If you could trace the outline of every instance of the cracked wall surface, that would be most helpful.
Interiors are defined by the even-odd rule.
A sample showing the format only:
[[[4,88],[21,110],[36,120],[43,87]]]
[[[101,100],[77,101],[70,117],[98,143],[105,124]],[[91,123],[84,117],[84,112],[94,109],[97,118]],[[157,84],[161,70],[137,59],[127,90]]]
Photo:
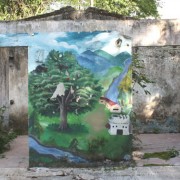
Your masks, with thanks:
[[[159,127],[154,126],[154,128],[164,129],[164,131],[161,130],[160,132],[178,132],[180,128],[178,128],[180,117],[180,96],[179,92],[180,82],[180,46],[152,46],[150,47],[138,47],[134,48],[134,49],[138,55],[139,59],[144,61],[145,69],[141,72],[146,74],[148,78],[154,81],[154,83],[148,85],[146,89],[150,91],[151,95],[146,95],[138,86],[134,87],[140,92],[134,94],[134,107],[134,111],[137,113],[138,119],[147,121],[146,122],[155,120],[160,121]]]

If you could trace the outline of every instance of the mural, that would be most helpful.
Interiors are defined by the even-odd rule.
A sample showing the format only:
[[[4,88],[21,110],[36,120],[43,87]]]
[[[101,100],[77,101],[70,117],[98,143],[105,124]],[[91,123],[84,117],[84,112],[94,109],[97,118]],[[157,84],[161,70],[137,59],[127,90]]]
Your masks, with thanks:
[[[30,166],[46,166],[50,167],[71,166],[80,166],[95,165],[99,163],[103,164],[104,160],[108,159],[114,161],[121,160],[131,155],[132,129],[129,115],[132,107],[131,86],[132,79],[131,56],[131,39],[116,32],[100,32],[81,32],[37,33],[32,35],[24,34],[0,35],[0,42],[1,46],[29,46],[29,129]]]

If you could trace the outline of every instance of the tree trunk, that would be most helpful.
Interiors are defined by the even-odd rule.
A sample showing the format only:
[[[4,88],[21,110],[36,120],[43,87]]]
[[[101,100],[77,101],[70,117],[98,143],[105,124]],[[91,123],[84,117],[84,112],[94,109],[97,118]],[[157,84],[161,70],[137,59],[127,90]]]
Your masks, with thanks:
[[[90,0],[90,7],[94,7],[94,0]]]
[[[63,131],[67,129],[68,128],[67,119],[67,112],[66,107],[61,105],[60,108],[60,122],[59,129]]]

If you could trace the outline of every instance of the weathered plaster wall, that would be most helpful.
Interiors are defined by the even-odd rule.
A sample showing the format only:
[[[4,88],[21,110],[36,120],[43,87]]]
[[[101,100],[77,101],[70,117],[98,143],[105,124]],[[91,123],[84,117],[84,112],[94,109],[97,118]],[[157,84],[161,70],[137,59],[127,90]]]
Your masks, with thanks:
[[[20,133],[24,133],[27,131],[28,125],[28,98],[28,79],[27,81],[28,73],[28,47],[18,47],[20,48],[15,47],[11,47],[10,49],[9,47],[9,105],[10,103],[9,110],[9,117],[11,126],[13,126],[16,131]]]
[[[1,48],[0,51],[0,107],[4,107],[2,106],[8,107],[9,103],[9,82],[8,84],[9,80],[9,65],[8,52],[6,48]],[[4,124],[7,125],[8,125],[9,115],[8,111],[6,110],[4,114]]]
[[[27,81],[28,73],[27,74],[28,65],[27,67],[28,61],[28,47],[5,47],[1,48],[0,46],[0,107],[5,106],[6,110],[4,114],[4,124],[8,126],[8,124],[13,126],[15,130],[22,133],[27,131],[28,119],[28,79]]]
[[[103,31],[114,30],[119,31],[122,35],[126,35],[132,37],[133,46],[135,51],[139,54],[139,58],[145,60],[145,71],[149,77],[157,83],[148,87],[152,94],[151,96],[146,96],[142,93],[136,94],[134,96],[134,108],[140,119],[146,120],[151,119],[163,120],[170,116],[178,120],[179,120],[180,103],[179,102],[179,88],[180,86],[179,75],[180,48],[179,50],[180,40],[180,20],[134,20],[130,19],[116,20],[101,20],[91,19],[81,16],[74,18],[77,21],[67,20],[62,20],[63,16],[58,16],[61,18],[55,18],[56,16],[52,14],[52,19],[46,20],[41,18],[36,20],[30,21],[2,22],[0,24],[0,34],[9,33],[28,33],[33,39],[33,32],[46,32],[69,31],[74,31],[78,32],[85,31]]]
[[[152,47],[134,47],[134,51],[138,54],[139,60],[144,60],[145,69],[141,72],[146,74],[148,78],[156,82],[148,85],[146,89],[148,89],[151,93],[151,95],[146,95],[137,85],[136,88],[139,92],[134,94],[134,111],[138,114],[138,119],[143,120],[149,121],[156,120],[160,121],[160,125],[156,124],[152,125],[151,123],[152,128],[149,128],[149,132],[155,130],[162,132],[177,132],[178,128],[175,121],[180,121],[180,95],[179,91],[180,85],[180,46],[161,46],[159,47],[156,46]],[[141,130],[143,133],[143,126]]]
[[[7,33],[27,33],[32,34],[35,32],[46,32],[69,31],[73,31],[77,32],[86,31],[105,31],[112,30],[119,31],[121,35],[126,35],[132,37],[133,41],[133,46],[152,46],[175,45],[180,45],[180,20],[112,20],[88,20],[74,21],[70,20],[54,21],[39,21],[24,21],[4,22],[0,22],[0,34]]]

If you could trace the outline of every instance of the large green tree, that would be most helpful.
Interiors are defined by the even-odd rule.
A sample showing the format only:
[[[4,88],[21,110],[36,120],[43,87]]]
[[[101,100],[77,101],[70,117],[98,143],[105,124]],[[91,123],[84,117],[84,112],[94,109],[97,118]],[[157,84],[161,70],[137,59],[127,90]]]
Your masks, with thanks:
[[[68,124],[67,113],[72,112],[78,114],[88,110],[92,109],[98,100],[101,94],[102,87],[98,84],[98,80],[95,79],[93,75],[89,70],[85,69],[78,64],[74,55],[70,52],[66,52],[62,53],[58,51],[52,50],[49,54],[44,64],[39,65],[36,69],[29,74],[29,96],[30,102],[35,110],[37,112],[48,115],[59,114],[60,112],[60,122],[59,129],[64,130],[68,128]]]
[[[156,0],[102,0],[95,0],[95,5],[97,8],[101,8],[107,10],[111,12],[115,12],[126,16],[132,16],[136,17],[143,18],[151,16],[154,17],[159,17],[157,7],[159,6],[159,2]]]
[[[1,0],[0,3],[0,20],[13,20],[20,19],[45,13],[50,5],[50,3],[53,1],[45,0]]]
[[[0,3],[0,20],[12,20],[24,18],[37,15],[40,14],[46,13],[46,12],[54,9],[50,9],[50,4],[51,6],[53,2],[58,2],[60,6],[60,7],[67,6],[72,6],[76,8],[77,9],[85,9],[93,4],[93,6],[102,9],[112,12],[118,13],[127,16],[131,16],[141,18],[145,18],[150,16],[155,17],[155,18],[159,16],[158,13],[157,7],[160,6],[159,0],[55,0],[57,1],[51,0],[1,0]]]
[[[149,16],[155,17],[155,18],[159,16],[157,8],[160,4],[159,0],[63,0],[70,3],[71,5],[76,7],[76,8],[85,6],[86,7],[92,5],[95,7],[106,10],[110,12],[113,12],[127,16],[131,16],[141,18],[151,17]]]

